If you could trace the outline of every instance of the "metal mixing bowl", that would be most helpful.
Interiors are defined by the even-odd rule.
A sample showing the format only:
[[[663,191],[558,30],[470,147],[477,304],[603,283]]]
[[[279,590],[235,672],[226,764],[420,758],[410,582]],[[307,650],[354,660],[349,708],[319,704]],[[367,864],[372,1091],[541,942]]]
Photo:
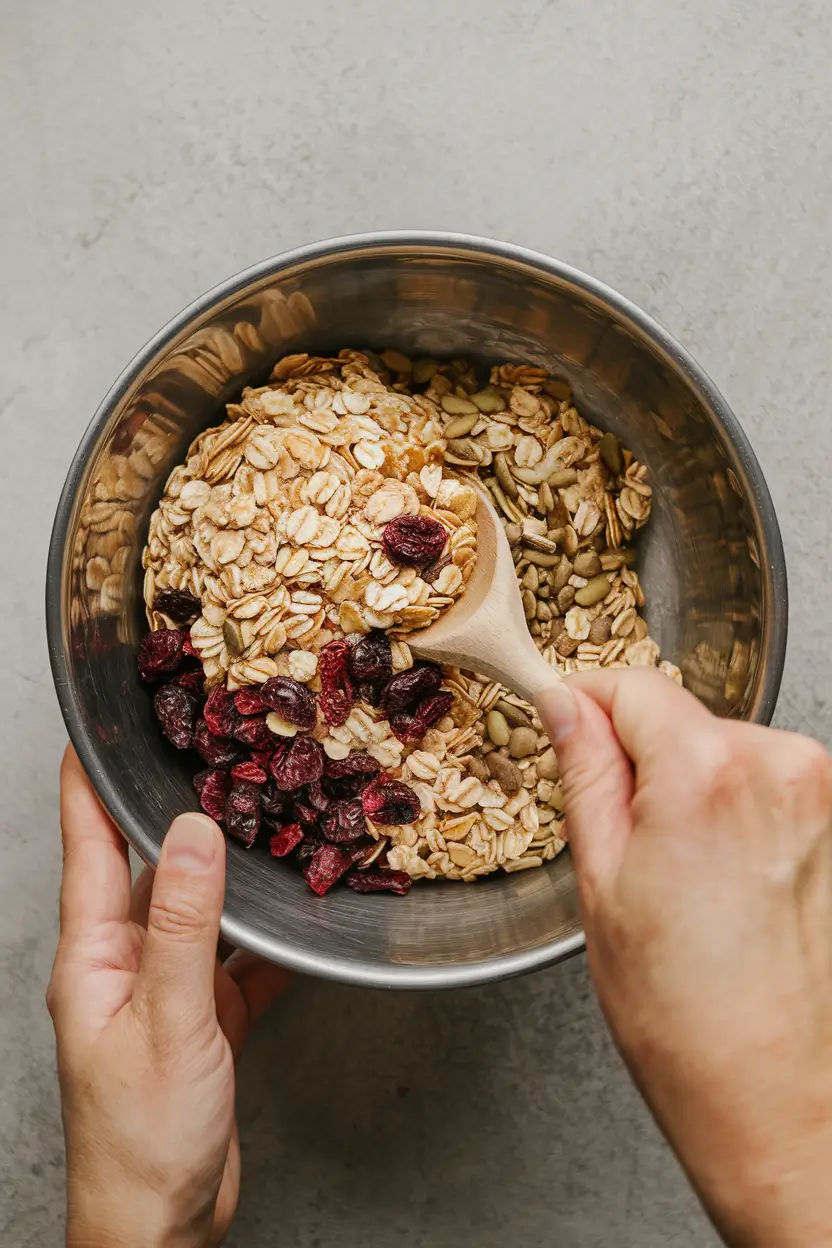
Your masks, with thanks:
[[[787,620],[786,572],[777,521],[761,470],[735,417],[700,367],[658,324],[611,289],[551,259],[508,245],[462,236],[416,233],[355,236],[305,247],[270,259],[224,282],[181,312],[138,354],[110,390],[82,440],[59,501],[49,559],[46,599],[50,653],[58,696],[71,738],[104,804],[142,858],[155,863],[165,831],[175,814],[197,806],[190,780],[194,764],[165,744],[135,670],[135,651],[144,630],[140,559],[148,520],[171,470],[199,430],[222,419],[223,405],[286,351],[395,346],[411,354],[466,355],[482,361],[528,361],[570,379],[580,411],[614,432],[648,464],[655,493],[653,515],[639,550],[651,633],[683,671],[688,686],[718,714],[767,722],[773,712],[784,660]],[[474,984],[543,967],[583,947],[572,864],[567,852],[543,869],[491,878],[472,887],[439,883],[415,888],[405,899],[338,892],[318,900],[297,874],[231,843],[223,931],[228,940],[303,972],[364,985],[419,988]]]

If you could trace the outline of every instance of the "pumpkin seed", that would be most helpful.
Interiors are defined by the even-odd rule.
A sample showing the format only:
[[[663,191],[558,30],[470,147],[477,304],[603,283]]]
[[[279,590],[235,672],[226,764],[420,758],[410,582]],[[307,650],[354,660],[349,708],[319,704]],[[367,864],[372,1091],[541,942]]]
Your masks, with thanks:
[[[535,617],[536,605],[536,599],[534,594],[529,590],[525,590],[522,595],[523,607],[527,620],[531,620]]]
[[[580,551],[575,557],[574,562],[574,572],[579,575],[587,578],[591,578],[598,575],[601,571],[601,561],[596,551],[592,550]]]
[[[505,400],[501,394],[495,389],[488,387],[471,395],[471,400],[477,407],[480,412],[490,414],[504,411],[507,405]]]
[[[564,379],[556,378],[551,378],[543,382],[543,388],[546,393],[555,398],[560,402],[570,402],[572,395],[572,391],[569,382]]]
[[[578,589],[575,595],[575,602],[582,607],[591,607],[604,599],[610,591],[610,583],[607,575],[599,575],[588,581],[586,585]]]
[[[474,414],[477,418],[479,415],[479,409],[469,399],[461,397],[455,394],[446,394],[441,399],[441,407],[447,414],[456,416]]]
[[[510,470],[507,461],[506,456],[504,452],[498,452],[494,457],[493,464],[495,475],[501,487],[506,495],[511,498],[517,498],[518,494],[518,488]]]
[[[576,483],[578,479],[578,475],[576,470],[571,468],[560,468],[550,473],[546,479],[550,487],[554,489],[565,488]]]
[[[412,364],[409,358],[402,353],[396,350],[390,349],[381,353],[381,359],[389,370],[396,373],[410,373],[412,369]]]
[[[504,699],[498,699],[494,708],[500,711],[508,722],[514,727],[532,727],[531,720],[525,711]]]
[[[530,563],[538,567],[547,568],[552,568],[558,564],[560,558],[557,553],[544,553],[524,545],[522,551],[523,557]]]
[[[471,441],[467,439],[463,439],[453,438],[448,441],[447,450],[459,458],[467,462],[479,463],[479,456],[476,449]]]
[[[573,563],[564,554],[558,564],[552,579],[552,587],[557,593],[567,584],[574,571]]]
[[[228,617],[223,624],[223,636],[225,643],[232,655],[239,656],[245,650],[245,644],[241,625],[238,621],[232,618]]]
[[[508,745],[510,737],[511,731],[505,717],[498,711],[493,709],[486,715],[486,728],[489,736],[496,746],[500,747]]]
[[[469,433],[477,422],[479,418],[479,413],[475,411],[472,413],[467,413],[458,417],[447,425],[444,430],[444,435],[447,439],[451,440],[463,437]]]
[[[615,476],[620,476],[624,470],[624,465],[621,447],[618,439],[614,434],[607,432],[602,435],[599,444],[600,458],[609,471]]]
[[[412,377],[415,384],[424,384],[430,381],[439,369],[439,362],[430,357],[424,357],[413,362]]]
[[[520,727],[512,729],[508,746],[510,756],[515,759],[522,759],[535,752],[537,748],[537,734],[533,728]]]
[[[554,749],[549,747],[537,761],[537,772],[540,779],[551,781],[556,781],[560,775],[560,769]]]

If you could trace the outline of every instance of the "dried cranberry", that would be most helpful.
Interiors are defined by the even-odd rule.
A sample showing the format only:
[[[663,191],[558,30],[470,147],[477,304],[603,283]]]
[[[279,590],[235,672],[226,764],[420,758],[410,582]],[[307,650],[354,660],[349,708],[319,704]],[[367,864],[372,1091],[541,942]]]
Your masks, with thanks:
[[[287,748],[276,753],[272,759],[270,769],[277,788],[284,792],[294,791],[322,777],[324,766],[324,753],[319,743],[310,737],[299,736],[294,738]]]
[[[204,692],[204,674],[201,668],[197,670],[184,671],[175,676],[173,683],[185,689],[201,700]]]
[[[165,737],[178,749],[186,749],[192,744],[194,733],[194,724],[197,712],[197,699],[184,689],[174,684],[170,684],[158,689],[153,700],[154,709]]]
[[[230,770],[233,781],[245,781],[260,786],[266,784],[268,777],[267,771],[254,760],[239,762]]]
[[[228,767],[239,759],[241,750],[234,742],[215,736],[204,719],[200,719],[197,723],[193,736],[193,747],[211,767]]]
[[[240,690],[235,694],[234,699],[235,708],[240,714],[248,716],[265,714],[269,708],[258,689],[248,687]]]
[[[237,782],[230,789],[226,803],[225,819],[227,832],[249,849],[254,842],[260,825],[260,799],[259,790],[256,785],[245,782]]]
[[[137,658],[139,672],[142,679],[149,682],[162,675],[176,671],[180,667],[183,653],[183,633],[177,629],[160,629],[147,634],[140,645]]]
[[[315,725],[317,714],[316,701],[313,692],[304,685],[288,677],[277,676],[267,681],[259,688],[260,695],[269,708],[276,712],[282,719],[303,729],[310,729]]]
[[[383,544],[388,555],[394,562],[415,566],[421,566],[432,562],[442,554],[447,540],[447,533],[441,523],[429,517],[418,515],[401,515],[385,525],[382,537]]]
[[[328,779],[338,780],[346,777],[359,776],[372,776],[381,771],[381,766],[378,761],[365,751],[355,751],[342,759],[333,759],[327,758],[325,764],[325,774]]]
[[[378,631],[372,631],[354,644],[349,654],[349,664],[353,679],[360,684],[367,682],[388,681],[392,675],[392,647],[387,635]]]
[[[264,813],[269,816],[278,817],[283,815],[287,802],[286,796],[278,790],[274,784],[269,784],[261,791],[261,806]]]
[[[329,841],[339,844],[348,844],[356,842],[367,835],[367,823],[361,798],[337,803],[332,814],[326,820],[323,826],[324,834]]]
[[[209,693],[203,712],[204,717],[210,729],[216,736],[231,737],[241,718],[234,704],[233,698],[224,686],[216,685]]]
[[[379,707],[381,698],[381,689],[379,685],[369,682],[364,682],[357,687],[357,699],[374,707]]]
[[[376,823],[391,825],[403,825],[411,823],[418,817],[421,809],[420,801],[416,793],[404,783],[382,775],[371,782],[362,795],[363,808],[366,815]]]
[[[269,844],[271,857],[285,857],[300,844],[304,836],[303,830],[298,823],[293,823],[284,826],[272,834]]]
[[[321,682],[320,704],[326,723],[335,726],[343,724],[348,717],[354,700],[354,692],[349,673],[349,643],[344,639],[337,639],[324,646],[319,654],[319,674]]]
[[[324,845],[315,852],[311,860],[304,868],[304,877],[312,890],[320,896],[324,895],[353,864],[350,855],[335,845]]]
[[[229,778],[226,772],[213,769],[208,769],[197,773],[193,781],[194,787],[199,797],[203,811],[218,822],[224,820],[229,784]]]
[[[201,661],[201,656],[194,646],[189,631],[183,633],[182,651],[183,656],[192,658]]]
[[[178,623],[190,622],[201,613],[201,601],[188,591],[169,588],[161,590],[156,594],[153,605],[155,610],[167,616]]]
[[[274,737],[268,728],[265,717],[250,717],[246,718],[240,717],[233,729],[231,735],[237,740],[241,741],[252,748],[265,751],[274,746]]]
[[[310,783],[307,788],[307,802],[318,812],[325,813],[329,808],[331,804],[331,800],[324,791],[320,779]]]
[[[381,705],[387,718],[405,712],[412,711],[415,705],[438,691],[442,680],[441,668],[426,662],[393,676],[382,691]]]
[[[390,722],[394,735],[405,744],[414,744],[421,740],[429,728],[449,712],[453,704],[453,694],[446,690],[433,694],[418,706],[413,714],[403,713],[391,716]]]
[[[314,828],[318,826],[319,818],[319,814],[317,810],[306,802],[301,799],[295,799],[291,804],[291,816],[293,820],[299,822],[307,828]]]
[[[352,872],[346,879],[346,885],[357,893],[392,892],[398,895],[404,895],[410,890],[413,880],[407,872],[379,869],[373,870]]]

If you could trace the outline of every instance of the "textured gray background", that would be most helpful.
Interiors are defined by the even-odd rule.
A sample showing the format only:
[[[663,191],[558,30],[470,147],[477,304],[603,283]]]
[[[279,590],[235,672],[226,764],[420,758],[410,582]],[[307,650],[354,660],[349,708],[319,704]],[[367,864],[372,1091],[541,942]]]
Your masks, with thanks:
[[[55,940],[59,864],[55,780],[64,738],[46,664],[41,611],[43,560],[56,496],[80,434],[114,375],[155,329],[193,296],[250,261],[317,237],[380,227],[446,228],[494,235],[549,252],[608,281],[658,317],[692,349],[736,407],[768,475],[785,534],[793,595],[791,643],[778,723],[832,738],[826,632],[830,609],[830,253],[832,8],[826,0],[513,0],[374,0],[234,3],[230,0],[0,0],[0,197],[3,297],[0,301],[2,692],[3,725],[0,902],[0,1241],[9,1248],[61,1242],[62,1153],[50,1027],[41,999]],[[705,1248],[715,1242],[676,1165],[639,1103],[606,1036],[581,959],[527,980],[453,996],[374,995],[306,982],[258,1030],[240,1071],[246,1190],[230,1242],[238,1248],[384,1248],[393,1243],[416,1247]]]

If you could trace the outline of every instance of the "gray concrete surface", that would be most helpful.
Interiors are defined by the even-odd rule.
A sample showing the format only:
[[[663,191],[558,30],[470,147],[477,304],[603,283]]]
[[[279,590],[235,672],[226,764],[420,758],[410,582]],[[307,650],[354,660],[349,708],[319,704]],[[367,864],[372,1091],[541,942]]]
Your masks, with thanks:
[[[64,735],[50,684],[42,628],[42,572],[54,503],[73,449],[101,394],[139,345],[188,299],[247,262],[317,237],[384,226],[451,228],[508,238],[554,254],[607,280],[657,316],[693,350],[737,408],[767,472],[785,533],[793,597],[791,643],[778,723],[832,739],[829,662],[830,422],[832,91],[828,74],[832,11],[826,0],[593,0],[433,0],[221,3],[215,0],[0,1],[0,198],[3,295],[0,305],[2,680],[2,828],[0,882],[0,1240],[6,1248],[59,1244],[62,1224],[62,1147],[51,1034],[41,995],[54,949],[59,868],[56,779]],[[246,1189],[230,1242],[238,1248],[516,1247],[705,1248],[715,1242],[675,1163],[639,1102],[606,1036],[582,959],[529,979],[454,996],[374,995],[306,982],[259,1028],[239,1074]]]

